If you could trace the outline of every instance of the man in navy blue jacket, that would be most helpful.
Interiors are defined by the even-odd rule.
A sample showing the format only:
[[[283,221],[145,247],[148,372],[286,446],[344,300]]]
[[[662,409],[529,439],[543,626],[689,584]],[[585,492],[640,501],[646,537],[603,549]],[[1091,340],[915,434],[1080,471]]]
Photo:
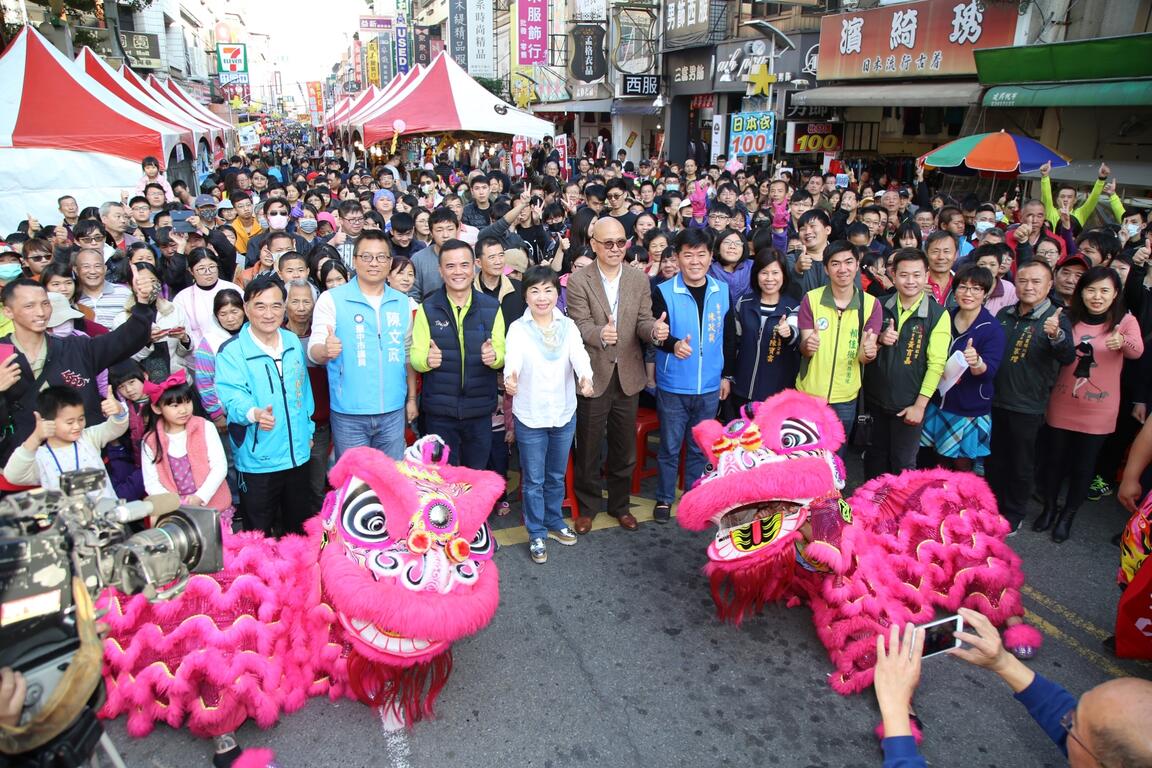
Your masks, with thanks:
[[[1152,736],[1147,725],[1152,722],[1152,681],[1129,678],[1112,679],[1086,692],[1079,701],[1061,686],[1037,674],[1004,649],[998,631],[987,618],[975,611],[961,608],[959,612],[973,632],[958,632],[955,637],[971,647],[952,650],[951,654],[997,673],[1013,690],[1014,696],[1066,756],[1072,768],[1121,768],[1152,765]],[[910,702],[919,680],[924,635],[907,625],[902,637],[894,624],[886,650],[883,635],[877,638],[877,660],[874,682],[884,724],[884,768],[920,768],[928,765],[917,750],[910,726]]]

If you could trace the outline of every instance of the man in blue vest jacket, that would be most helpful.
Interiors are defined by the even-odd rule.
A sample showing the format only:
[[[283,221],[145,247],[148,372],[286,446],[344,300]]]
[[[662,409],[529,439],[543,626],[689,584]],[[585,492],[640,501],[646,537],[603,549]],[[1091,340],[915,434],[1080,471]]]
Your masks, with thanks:
[[[497,371],[503,366],[505,337],[504,319],[497,300],[473,288],[475,258],[471,246],[453,238],[442,245],[439,253],[440,271],[444,285],[426,298],[414,316],[410,358],[413,369],[423,374],[421,405],[426,433],[439,435],[450,449],[450,462],[479,470],[487,469],[492,439],[492,416],[497,404]]]
[[[405,448],[405,423],[416,416],[415,378],[408,365],[407,349],[412,339],[408,296],[385,284],[392,258],[388,236],[379,230],[366,230],[357,241],[353,258],[357,274],[350,282],[320,294],[316,304],[308,350],[309,358],[317,364],[327,364],[331,407],[331,425],[337,460],[349,447],[370,446],[399,461]]]
[[[691,430],[698,423],[716,417],[719,403],[728,396],[736,357],[735,324],[727,286],[707,274],[711,263],[711,236],[706,230],[686,227],[676,235],[673,245],[680,269],[679,275],[656,286],[653,292],[653,315],[667,318],[671,335],[656,347],[656,392],[660,423],[660,447],[658,457],[658,481],[653,518],[658,522],[668,522],[675,495],[681,446],[688,439],[684,484],[687,489],[702,475],[706,463],[702,452],[691,438]]]
[[[217,355],[216,388],[220,403],[225,408],[239,479],[241,504],[250,529],[260,530],[267,534],[303,533],[303,523],[315,512],[309,469],[314,424],[311,418],[314,406],[304,350],[297,336],[281,327],[285,313],[286,290],[276,277],[259,276],[244,288],[245,313],[248,321],[238,334],[221,346]]]

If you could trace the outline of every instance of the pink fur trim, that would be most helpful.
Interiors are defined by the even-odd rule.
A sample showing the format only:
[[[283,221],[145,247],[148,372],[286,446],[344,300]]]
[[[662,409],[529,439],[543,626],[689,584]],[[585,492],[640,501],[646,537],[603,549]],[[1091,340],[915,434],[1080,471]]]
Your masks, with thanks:
[[[249,749],[243,751],[233,764],[232,768],[273,768],[275,755],[273,751],[269,749]]]
[[[1025,623],[1020,623],[1007,628],[1003,634],[1004,646],[1010,650],[1028,647],[1035,649],[1042,647],[1044,641],[1042,633],[1037,629]]]

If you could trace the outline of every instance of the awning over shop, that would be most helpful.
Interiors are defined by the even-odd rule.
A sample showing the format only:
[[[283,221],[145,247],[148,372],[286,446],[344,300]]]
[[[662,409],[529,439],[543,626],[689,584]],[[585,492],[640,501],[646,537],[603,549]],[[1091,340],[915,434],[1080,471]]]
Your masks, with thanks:
[[[532,111],[537,113],[544,112],[554,113],[593,112],[610,112],[613,100],[609,98],[604,99],[584,100],[573,100],[556,102],[538,103],[531,106]]]
[[[979,81],[985,85],[1025,83],[1069,83],[1091,81],[1117,81],[1152,77],[1152,33],[1069,41],[1057,43],[981,49],[974,51]]]
[[[1152,80],[1124,80],[1111,82],[1039,83],[1000,85],[989,88],[981,101],[985,107],[1072,107],[1152,105]]]
[[[657,115],[663,113],[663,108],[656,106],[652,100],[642,99],[633,99],[631,100],[615,100],[611,108],[611,114],[616,115]]]
[[[826,86],[806,91],[794,91],[790,103],[799,106],[828,107],[887,106],[906,107],[937,107],[966,106],[977,102],[981,88],[978,83],[969,81],[953,82],[925,82],[881,84]]]

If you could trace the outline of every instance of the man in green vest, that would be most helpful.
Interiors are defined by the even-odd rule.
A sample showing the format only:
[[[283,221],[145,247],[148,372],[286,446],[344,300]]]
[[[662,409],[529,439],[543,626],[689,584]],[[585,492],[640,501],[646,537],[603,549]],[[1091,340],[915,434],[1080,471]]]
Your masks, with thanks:
[[[897,292],[881,301],[884,318],[877,359],[864,375],[864,402],[873,419],[871,443],[863,457],[866,478],[915,468],[926,406],[938,387],[947,359],[951,342],[951,323],[949,314],[926,290],[929,264],[926,255],[917,248],[901,248],[891,256],[889,267]]]

